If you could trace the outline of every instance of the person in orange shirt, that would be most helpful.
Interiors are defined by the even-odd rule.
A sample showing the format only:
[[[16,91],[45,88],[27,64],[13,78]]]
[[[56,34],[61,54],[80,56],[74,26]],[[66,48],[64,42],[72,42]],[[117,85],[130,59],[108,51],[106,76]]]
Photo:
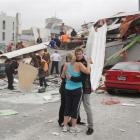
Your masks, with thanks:
[[[67,45],[69,40],[69,37],[66,33],[65,31],[63,35],[61,35],[61,40],[60,38],[61,42],[61,46],[63,49],[67,49]]]

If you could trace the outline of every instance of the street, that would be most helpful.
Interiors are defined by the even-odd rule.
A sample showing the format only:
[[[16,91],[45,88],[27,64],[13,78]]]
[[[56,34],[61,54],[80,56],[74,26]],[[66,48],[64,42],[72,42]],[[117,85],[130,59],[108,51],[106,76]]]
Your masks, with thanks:
[[[0,125],[1,123],[0,132],[0,140],[66,140],[64,139],[71,140],[76,140],[78,139],[85,140],[85,139],[90,140],[139,140],[140,136],[139,129],[140,131],[140,114],[139,110],[140,106],[140,96],[132,96],[128,95],[124,96],[116,95],[115,96],[104,93],[98,94],[94,92],[91,96],[91,100],[92,108],[94,119],[94,131],[93,135],[88,136],[85,134],[87,127],[85,126],[78,126],[81,130],[81,132],[77,134],[73,134],[68,132],[66,133],[62,132],[60,127],[58,125],[57,121],[58,117],[58,113],[60,102],[58,98],[59,94],[57,90],[55,90],[56,94],[50,94],[55,97],[49,97],[50,102],[43,97],[48,96],[49,92],[43,93],[20,93],[12,91],[11,93],[6,89],[0,91],[0,110],[5,110],[9,109],[19,112],[15,115],[4,116],[0,115]],[[86,122],[86,115],[82,104],[80,111],[82,121]],[[108,105],[104,104],[108,99],[120,101],[120,103],[116,104]]]

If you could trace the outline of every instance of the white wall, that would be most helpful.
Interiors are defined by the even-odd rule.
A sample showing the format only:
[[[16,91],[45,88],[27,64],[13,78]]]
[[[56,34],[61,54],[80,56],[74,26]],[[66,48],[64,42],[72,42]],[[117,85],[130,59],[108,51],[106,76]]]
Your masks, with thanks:
[[[1,13],[0,16],[0,44],[3,44],[8,45],[9,42],[12,41],[14,42],[16,38],[16,17],[12,17],[8,16],[4,13]],[[2,39],[2,32],[5,32],[5,40]],[[3,29],[3,21],[5,21],[5,29]],[[13,38],[13,32],[14,34],[14,41]],[[14,29],[13,26],[13,21],[14,23]]]

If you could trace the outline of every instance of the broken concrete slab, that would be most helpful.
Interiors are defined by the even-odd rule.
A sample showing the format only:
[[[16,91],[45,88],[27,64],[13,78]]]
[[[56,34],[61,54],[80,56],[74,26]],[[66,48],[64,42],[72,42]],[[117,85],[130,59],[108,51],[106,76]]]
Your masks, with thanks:
[[[53,123],[53,120],[48,120],[47,123]]]
[[[138,124],[140,124],[140,120],[135,122]]]
[[[131,103],[123,103],[120,105],[125,106],[136,107],[136,105]]]
[[[53,135],[57,136],[61,135],[57,132],[52,132]]]
[[[122,129],[118,129],[122,132],[126,132],[126,130]]]
[[[18,112],[14,110],[6,109],[8,110],[0,110],[0,116],[7,116],[14,115],[18,114]]]

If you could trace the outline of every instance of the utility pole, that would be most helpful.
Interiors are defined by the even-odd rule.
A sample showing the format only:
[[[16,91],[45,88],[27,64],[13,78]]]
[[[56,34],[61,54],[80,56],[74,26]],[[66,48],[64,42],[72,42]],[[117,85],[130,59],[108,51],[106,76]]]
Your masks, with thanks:
[[[21,27],[21,14],[20,13],[16,13],[16,45],[19,40],[20,35],[22,34]]]
[[[138,11],[140,11],[140,0],[139,0],[138,5]]]

